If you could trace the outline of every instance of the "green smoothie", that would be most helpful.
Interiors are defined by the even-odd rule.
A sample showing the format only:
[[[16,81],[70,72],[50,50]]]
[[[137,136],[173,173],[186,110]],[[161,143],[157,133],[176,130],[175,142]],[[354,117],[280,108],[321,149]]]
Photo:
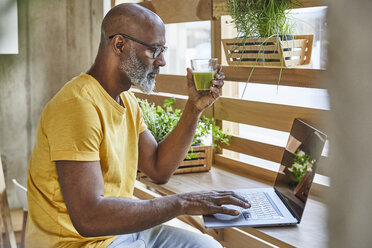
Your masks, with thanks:
[[[214,78],[216,74],[216,72],[193,72],[192,75],[193,73],[194,82],[197,90],[210,90],[211,85],[212,87],[212,82],[211,82]]]

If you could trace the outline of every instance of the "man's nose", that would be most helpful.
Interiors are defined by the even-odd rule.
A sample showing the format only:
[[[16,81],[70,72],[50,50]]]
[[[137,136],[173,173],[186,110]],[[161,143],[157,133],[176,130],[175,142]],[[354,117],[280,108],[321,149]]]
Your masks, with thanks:
[[[154,66],[157,67],[161,66],[162,67],[166,65],[166,63],[165,58],[163,53],[160,53],[158,57],[156,58],[154,62]]]

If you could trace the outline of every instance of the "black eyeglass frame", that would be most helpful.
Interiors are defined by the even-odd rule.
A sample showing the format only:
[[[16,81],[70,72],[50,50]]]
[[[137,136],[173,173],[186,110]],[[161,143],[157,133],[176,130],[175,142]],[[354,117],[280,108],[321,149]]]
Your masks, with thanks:
[[[125,34],[119,33],[112,35],[107,38],[111,39],[117,35],[121,35],[122,37],[126,38],[143,45],[153,50],[153,59],[156,59],[160,54],[165,52],[168,48],[169,47],[163,46],[151,45],[144,42],[136,39],[132,37]]]

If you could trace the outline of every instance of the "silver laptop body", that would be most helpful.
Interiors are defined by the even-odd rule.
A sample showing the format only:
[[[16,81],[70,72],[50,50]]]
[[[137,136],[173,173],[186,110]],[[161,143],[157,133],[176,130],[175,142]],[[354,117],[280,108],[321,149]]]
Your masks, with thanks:
[[[238,218],[230,219],[217,218],[213,215],[207,215],[203,216],[205,228],[220,228],[246,226],[254,227],[265,226],[269,226],[292,225],[300,223],[305,206],[315,174],[317,163],[321,155],[326,139],[326,135],[308,124],[298,119],[294,119],[286,148],[284,152],[274,187],[264,188],[239,189],[233,191],[246,198],[251,204],[251,209],[242,209],[242,213]]]

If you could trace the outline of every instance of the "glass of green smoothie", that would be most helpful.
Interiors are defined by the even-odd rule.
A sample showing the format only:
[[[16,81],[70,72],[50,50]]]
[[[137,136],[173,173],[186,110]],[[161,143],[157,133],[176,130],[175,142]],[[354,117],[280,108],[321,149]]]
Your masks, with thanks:
[[[191,66],[194,82],[197,90],[200,91],[209,91],[211,86],[212,86],[212,80],[214,79],[217,72],[218,60],[217,58],[212,58],[210,59],[192,59],[191,62]]]

